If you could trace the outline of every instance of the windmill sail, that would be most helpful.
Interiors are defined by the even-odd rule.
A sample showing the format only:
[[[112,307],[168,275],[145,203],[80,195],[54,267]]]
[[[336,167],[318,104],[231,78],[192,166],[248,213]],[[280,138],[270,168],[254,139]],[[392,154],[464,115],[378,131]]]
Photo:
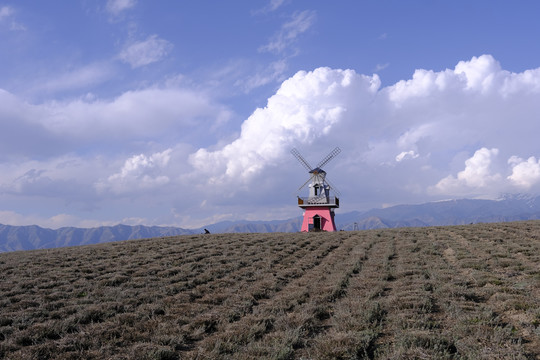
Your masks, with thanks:
[[[291,152],[300,163],[309,171],[313,170],[313,169],[305,159],[304,159],[296,148],[292,148]]]
[[[336,156],[341,152],[341,148],[337,147],[329,153],[323,160],[321,160],[317,166],[317,168],[321,168],[325,165],[332,159]]]

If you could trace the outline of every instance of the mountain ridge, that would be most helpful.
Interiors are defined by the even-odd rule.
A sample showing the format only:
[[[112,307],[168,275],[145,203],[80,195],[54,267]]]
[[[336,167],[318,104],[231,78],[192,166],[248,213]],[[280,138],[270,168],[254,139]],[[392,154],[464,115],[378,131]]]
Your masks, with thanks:
[[[354,211],[341,214],[337,213],[335,219],[337,228],[344,231],[387,228],[456,225],[485,222],[502,222],[540,219],[540,196],[516,195],[508,194],[497,200],[462,199],[433,202],[413,205],[398,205],[381,209],[372,209],[364,212]],[[16,226],[0,224],[0,252],[40,249],[85,245],[124,240],[195,234],[202,233],[205,229],[217,233],[266,232],[296,232],[301,229],[302,215],[291,219],[264,221],[225,221],[194,229],[185,229],[177,227],[167,227],[138,225],[134,226],[120,224],[113,226],[89,228],[63,227],[55,230],[40,227],[36,225]]]

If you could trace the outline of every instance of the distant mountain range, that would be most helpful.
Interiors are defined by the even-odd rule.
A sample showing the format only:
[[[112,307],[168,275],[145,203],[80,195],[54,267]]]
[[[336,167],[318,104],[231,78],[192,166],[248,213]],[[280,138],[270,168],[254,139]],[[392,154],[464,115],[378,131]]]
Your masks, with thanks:
[[[457,225],[484,222],[501,222],[540,219],[540,196],[536,197],[524,195],[507,195],[498,200],[482,200],[470,199],[452,200],[413,205],[401,205],[380,209],[374,209],[363,212],[336,213],[336,225],[339,230],[370,229],[404,227],[416,227],[442,225]],[[204,233],[204,227],[213,233],[267,232],[298,232],[301,226],[302,216],[286,220],[262,221],[226,221],[210,225],[197,229],[185,229],[174,227],[116,225],[85,229],[81,228],[66,227],[55,230],[43,228],[35,225],[23,226],[0,225],[0,252],[27,250],[83,245],[124,240]]]
[[[339,228],[345,230],[352,230],[355,222],[359,229],[393,228],[400,227],[413,227],[445,225],[459,225],[475,223],[503,222],[540,219],[540,196],[536,197],[524,195],[506,195],[498,200],[489,200],[467,199],[441,201],[415,205],[399,205],[382,209],[374,209],[364,212],[355,212],[344,214],[340,220],[336,214],[336,222]]]

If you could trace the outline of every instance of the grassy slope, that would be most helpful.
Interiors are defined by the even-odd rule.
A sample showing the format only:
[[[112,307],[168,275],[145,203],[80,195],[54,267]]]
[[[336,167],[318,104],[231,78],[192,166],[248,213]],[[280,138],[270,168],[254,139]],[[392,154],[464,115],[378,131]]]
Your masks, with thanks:
[[[540,359],[540,221],[447,227],[409,228],[351,232],[296,234],[216,234],[129,241],[81,247],[0,254],[0,358],[15,359],[92,359],[265,358],[278,359],[339,358],[400,359],[405,358]]]

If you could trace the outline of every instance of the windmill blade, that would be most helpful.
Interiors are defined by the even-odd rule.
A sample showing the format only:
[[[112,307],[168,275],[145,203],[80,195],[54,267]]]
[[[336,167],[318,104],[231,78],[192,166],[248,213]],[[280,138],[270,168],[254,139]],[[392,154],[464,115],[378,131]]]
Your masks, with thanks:
[[[312,170],[313,169],[309,163],[304,159],[296,148],[292,148],[291,152],[295,157],[308,171],[308,172]]]
[[[327,177],[325,179],[326,184],[327,182],[328,184],[335,194],[335,195],[339,197],[341,194],[339,190],[329,181]]]
[[[305,183],[298,188],[298,191],[302,189],[304,187],[311,181],[312,181],[313,177],[313,174]]]
[[[332,159],[336,156],[341,152],[341,148],[337,147],[329,153],[323,160],[321,160],[317,166],[317,168],[321,168],[325,165]]]

